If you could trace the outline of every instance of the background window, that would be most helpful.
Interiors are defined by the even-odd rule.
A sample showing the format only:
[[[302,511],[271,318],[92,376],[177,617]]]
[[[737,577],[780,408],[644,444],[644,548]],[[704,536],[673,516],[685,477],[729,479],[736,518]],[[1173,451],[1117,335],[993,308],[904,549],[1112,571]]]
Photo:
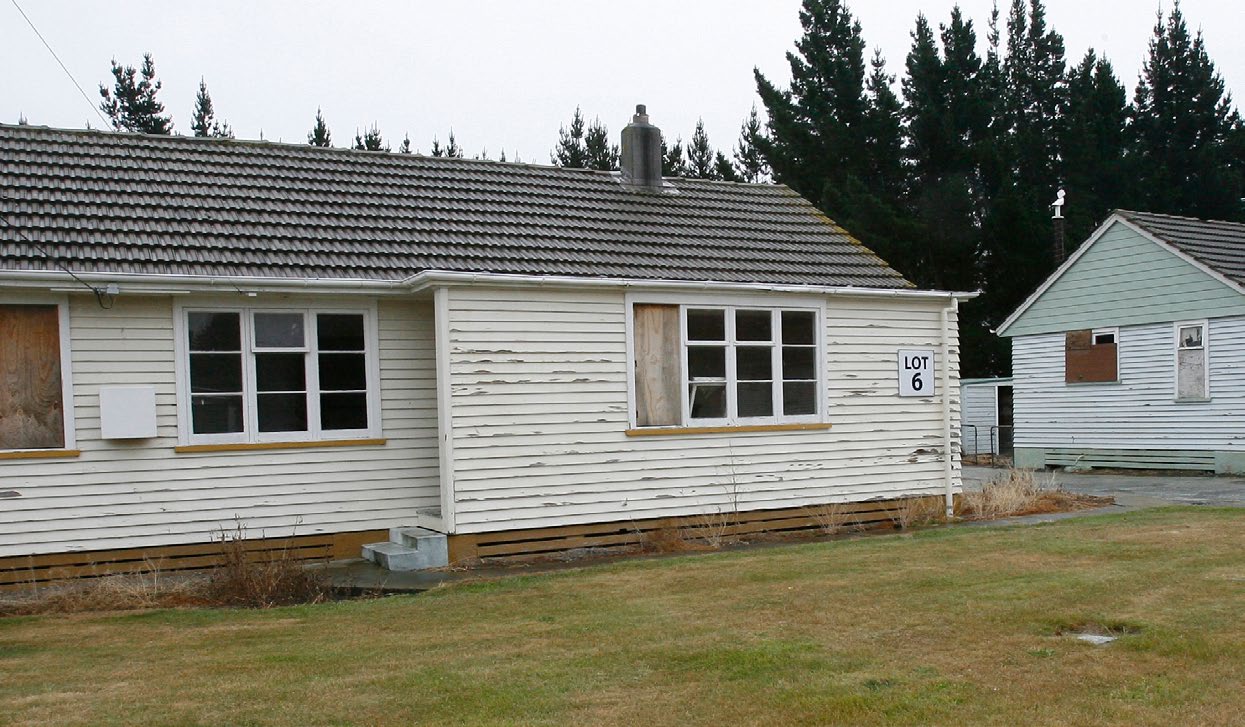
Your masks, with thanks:
[[[59,449],[65,446],[64,410],[60,344],[59,311],[57,305],[0,305],[0,383],[0,449]]]
[[[1176,387],[1178,400],[1198,400],[1208,398],[1207,362],[1205,340],[1205,324],[1177,325]]]

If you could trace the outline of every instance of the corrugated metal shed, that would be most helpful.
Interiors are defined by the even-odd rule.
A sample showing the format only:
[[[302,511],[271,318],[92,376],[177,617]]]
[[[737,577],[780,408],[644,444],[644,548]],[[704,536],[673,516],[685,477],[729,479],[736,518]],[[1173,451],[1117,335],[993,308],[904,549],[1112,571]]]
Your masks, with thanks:
[[[0,126],[0,211],[13,227],[0,227],[0,270],[49,270],[60,266],[93,272],[328,279],[399,280],[425,270],[887,288],[912,287],[908,282],[792,190],[784,186],[668,179],[669,194],[639,192],[622,186],[616,173],[271,143]],[[16,235],[15,229],[43,246],[54,261]]]

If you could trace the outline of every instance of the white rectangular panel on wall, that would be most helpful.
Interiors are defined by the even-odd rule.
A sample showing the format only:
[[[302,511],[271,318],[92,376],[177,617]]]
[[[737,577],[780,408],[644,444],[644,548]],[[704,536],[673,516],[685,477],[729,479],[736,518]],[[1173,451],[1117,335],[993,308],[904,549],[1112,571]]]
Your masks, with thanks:
[[[156,398],[154,386],[106,386],[99,389],[101,437],[105,439],[139,439],[155,437],[157,433],[156,420]]]

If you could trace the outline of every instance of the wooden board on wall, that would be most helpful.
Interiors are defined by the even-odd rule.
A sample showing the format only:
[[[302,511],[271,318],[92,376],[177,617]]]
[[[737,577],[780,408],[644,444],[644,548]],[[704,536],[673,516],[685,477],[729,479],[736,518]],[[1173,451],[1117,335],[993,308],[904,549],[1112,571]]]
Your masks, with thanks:
[[[636,304],[634,308],[634,335],[636,422],[638,427],[655,426],[671,426],[681,423],[681,365],[679,307],[675,305]]]
[[[54,449],[64,447],[64,413],[60,353],[59,312],[56,305],[6,305],[0,305],[0,449]]]

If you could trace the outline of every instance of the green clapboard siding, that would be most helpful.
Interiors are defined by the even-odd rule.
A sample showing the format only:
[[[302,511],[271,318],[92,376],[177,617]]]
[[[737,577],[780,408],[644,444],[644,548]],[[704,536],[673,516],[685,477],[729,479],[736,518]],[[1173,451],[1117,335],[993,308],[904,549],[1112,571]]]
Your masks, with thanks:
[[[1116,222],[1002,335],[1009,336],[1049,333],[1090,328],[1135,325],[1214,317],[1245,315],[1245,297],[1226,285],[1121,223]]]

